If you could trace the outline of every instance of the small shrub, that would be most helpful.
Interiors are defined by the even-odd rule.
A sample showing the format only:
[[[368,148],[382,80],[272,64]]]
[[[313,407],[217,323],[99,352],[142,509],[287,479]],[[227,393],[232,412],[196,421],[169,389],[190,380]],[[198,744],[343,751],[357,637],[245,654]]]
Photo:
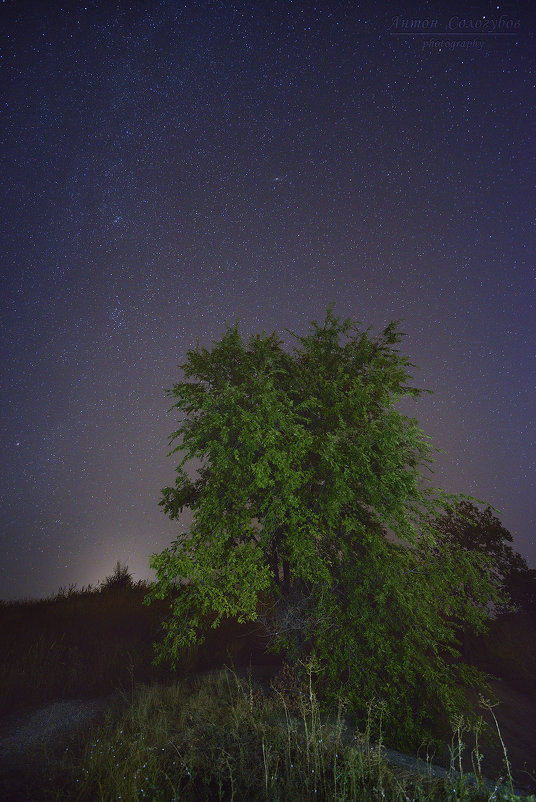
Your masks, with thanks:
[[[128,569],[127,565],[121,565],[120,561],[117,561],[113,574],[107,577],[101,585],[100,588],[101,592],[114,592],[132,588],[134,584],[133,578]]]

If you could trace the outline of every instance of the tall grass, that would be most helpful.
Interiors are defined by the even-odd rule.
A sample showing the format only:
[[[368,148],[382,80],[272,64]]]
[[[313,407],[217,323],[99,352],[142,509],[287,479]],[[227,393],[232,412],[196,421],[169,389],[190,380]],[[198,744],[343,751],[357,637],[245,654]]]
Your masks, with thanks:
[[[140,681],[154,675],[151,661],[153,656],[151,642],[158,637],[159,618],[163,613],[163,609],[150,611],[141,604],[147,589],[140,586],[117,593],[102,593],[97,590],[61,591],[54,597],[42,601],[0,605],[0,714],[60,697],[89,697],[112,692],[129,678],[129,671],[133,670]]]
[[[489,788],[478,772],[470,777],[464,774],[453,752],[449,776],[439,779],[429,772],[421,776],[389,763],[381,756],[382,708],[371,704],[365,732],[354,732],[347,727],[342,700],[333,718],[322,717],[311,684],[297,694],[295,690],[272,684],[272,693],[266,693],[250,679],[246,681],[229,669],[200,679],[187,678],[172,685],[136,686],[124,712],[109,715],[105,723],[77,746],[66,752],[40,793],[45,800],[109,800],[167,802],[201,802],[205,800],[261,800],[268,802],[323,800],[334,802],[397,801],[490,800],[506,802],[516,799],[510,776],[508,784]],[[460,731],[452,740],[460,745]]]
[[[147,586],[116,582],[99,589],[63,590],[51,598],[36,602],[0,603],[0,714],[60,698],[91,697],[117,692],[122,695],[101,726],[80,735],[52,755],[46,777],[37,771],[31,794],[22,798],[35,800],[183,800],[355,800],[514,800],[512,771],[494,712],[488,705],[504,755],[504,770],[497,786],[487,787],[482,776],[479,731],[470,734],[463,719],[454,722],[449,751],[449,782],[430,770],[423,777],[385,759],[382,706],[370,704],[365,732],[357,732],[345,714],[344,700],[330,718],[320,714],[313,688],[311,663],[305,687],[290,668],[280,673],[269,692],[229,671],[202,679],[193,673],[229,664],[281,662],[265,654],[262,640],[252,633],[253,626],[228,622],[217,631],[209,629],[206,644],[184,651],[179,671],[153,666],[153,642],[161,637],[161,620],[168,614],[169,602],[142,605]],[[490,659],[504,648],[496,641],[501,622],[485,653]],[[507,637],[506,673],[513,672],[514,645]],[[525,686],[534,675],[528,659],[522,666],[522,682]],[[40,754],[33,755],[27,764],[38,766]],[[467,753],[473,770],[467,775]],[[497,674],[497,662],[488,666]],[[519,659],[526,660],[529,649]]]
[[[91,697],[110,694],[129,687],[132,675],[137,682],[170,681],[182,673],[220,666],[227,660],[248,660],[261,646],[246,636],[251,627],[228,622],[218,631],[210,630],[205,646],[184,649],[179,673],[153,665],[154,652],[153,643],[162,637],[161,622],[169,614],[169,602],[154,602],[149,608],[141,603],[148,590],[145,582],[109,590],[86,588],[78,590],[72,586],[45,600],[0,604],[0,715],[58,698]]]

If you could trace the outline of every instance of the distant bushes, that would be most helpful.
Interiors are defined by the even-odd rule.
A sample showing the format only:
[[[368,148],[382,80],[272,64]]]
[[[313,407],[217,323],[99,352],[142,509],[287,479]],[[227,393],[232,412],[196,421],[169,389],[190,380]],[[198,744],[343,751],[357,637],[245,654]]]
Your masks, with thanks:
[[[187,672],[220,667],[228,660],[237,665],[278,660],[272,656],[264,658],[263,642],[252,631],[256,627],[228,620],[218,631],[209,628],[206,644],[185,649],[176,672],[167,666],[154,667],[154,643],[163,637],[162,622],[169,614],[170,600],[156,601],[149,607],[142,602],[149,588],[146,582],[134,582],[127,568],[118,563],[113,574],[97,587],[85,587],[78,591],[73,584],[45,600],[2,603],[0,607],[0,715],[25,707],[43,703],[59,698],[94,697],[132,688],[132,682],[163,682],[173,680]]]

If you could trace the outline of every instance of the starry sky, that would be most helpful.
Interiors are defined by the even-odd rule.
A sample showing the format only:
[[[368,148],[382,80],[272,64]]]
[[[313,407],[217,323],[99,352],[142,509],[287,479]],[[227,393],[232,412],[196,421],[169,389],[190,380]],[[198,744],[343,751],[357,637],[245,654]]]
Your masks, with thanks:
[[[475,495],[498,508],[501,521],[514,537],[514,547],[536,568],[535,219],[535,6],[528,3],[416,3],[256,0],[30,2],[7,0],[0,5],[0,194],[1,201],[0,412],[0,599],[43,598],[62,586],[96,584],[112,572],[117,560],[127,563],[135,579],[152,579],[148,556],[165,548],[190,521],[170,522],[158,505],[161,487],[173,483],[177,455],[168,458],[168,437],[177,424],[164,391],[182,378],[178,368],[197,341],[210,349],[237,320],[243,337],[276,331],[291,350],[297,343],[284,329],[307,335],[311,320],[323,321],[330,301],[335,315],[355,319],[377,334],[392,319],[402,319],[403,351],[416,365],[414,383],[435,393],[402,404],[444,453],[438,454],[432,482],[448,490]]]

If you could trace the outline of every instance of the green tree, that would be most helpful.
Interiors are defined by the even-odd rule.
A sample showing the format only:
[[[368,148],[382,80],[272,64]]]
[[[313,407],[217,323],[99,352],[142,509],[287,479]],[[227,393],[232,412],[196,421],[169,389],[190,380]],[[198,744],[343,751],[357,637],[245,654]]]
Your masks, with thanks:
[[[483,688],[485,676],[460,661],[453,616],[481,632],[487,623],[486,603],[497,591],[480,565],[482,556],[439,540],[430,520],[453,507],[460,497],[429,487],[421,471],[432,463],[432,446],[415,421],[394,409],[400,399],[425,392],[409,385],[411,363],[396,348],[403,336],[392,321],[376,340],[349,319],[341,321],[328,310],[323,326],[313,321],[313,331],[289,355],[276,335],[253,337],[244,345],[235,324],[212,349],[191,350],[182,367],[185,379],[168,391],[182,415],[179,428],[170,436],[171,454],[183,451],[174,486],[163,488],[160,505],[173,520],[188,506],[193,511],[193,526],[150,562],[158,577],[146,600],[171,598],[173,612],[165,624],[165,638],[157,647],[157,660],[179,661],[182,646],[201,641],[207,620],[216,628],[226,616],[242,622],[262,619],[272,637],[274,649],[285,649],[295,662],[311,654],[318,660],[317,693],[325,706],[331,705],[342,689],[358,722],[371,698],[382,699],[392,744],[418,746],[423,737],[433,736],[440,713],[469,712],[463,689],[470,684]],[[202,461],[196,478],[191,478],[182,467],[193,457]],[[460,591],[470,584],[471,600]]]
[[[493,513],[493,508],[488,505],[483,511],[468,500],[462,500],[453,509],[434,520],[434,527],[448,543],[458,545],[467,550],[483,554],[489,559],[487,568],[490,577],[502,594],[504,600],[497,607],[497,612],[506,612],[519,608],[529,611],[535,608],[534,598],[536,591],[535,581],[536,571],[529,569],[526,560],[512,548],[513,537]]]

